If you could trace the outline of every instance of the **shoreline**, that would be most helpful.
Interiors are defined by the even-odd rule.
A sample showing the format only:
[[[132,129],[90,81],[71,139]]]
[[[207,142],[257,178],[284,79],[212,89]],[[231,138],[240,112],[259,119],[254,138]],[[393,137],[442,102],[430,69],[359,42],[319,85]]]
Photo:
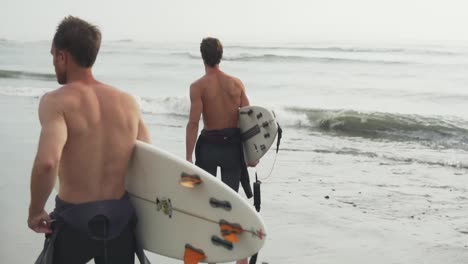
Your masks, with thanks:
[[[261,213],[269,233],[265,247],[260,251],[258,262],[279,263],[320,263],[325,264],[356,263],[414,263],[437,264],[441,263],[462,264],[468,259],[468,230],[466,223],[468,208],[468,170],[413,163],[393,163],[383,164],[377,157],[340,155],[335,153],[301,152],[280,149],[273,174],[262,183],[262,206]],[[0,165],[3,178],[0,207],[7,215],[0,227],[8,242],[0,251],[0,258],[6,263],[22,263],[33,262],[42,248],[44,236],[35,233],[27,228],[26,221],[29,198],[29,177],[40,129],[37,117],[37,98],[0,96],[0,122],[2,143]],[[183,155],[183,127],[163,127],[152,121],[150,128],[155,144],[177,155]],[[275,152],[270,151],[259,166],[258,170],[260,178],[265,178],[271,167]],[[154,263],[182,263],[179,261],[148,253],[150,260]],[[303,131],[288,134],[284,139],[283,148],[294,143],[292,136],[300,138]],[[53,208],[53,194],[47,204],[48,211]]]

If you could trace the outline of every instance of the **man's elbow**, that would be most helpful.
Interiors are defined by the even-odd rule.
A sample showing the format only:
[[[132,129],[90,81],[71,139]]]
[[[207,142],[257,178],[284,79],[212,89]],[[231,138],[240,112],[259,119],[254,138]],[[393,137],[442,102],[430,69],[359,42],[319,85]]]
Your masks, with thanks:
[[[36,160],[35,167],[36,168],[34,168],[37,174],[48,174],[55,170],[59,166],[59,162],[60,162],[58,158],[46,158],[44,159]]]
[[[151,139],[149,135],[146,135],[142,136],[136,139],[139,140],[148,144],[151,144],[152,143]]]
[[[146,128],[144,129],[143,129],[139,131],[136,139],[138,140],[146,143],[151,144],[151,137],[148,130]]]
[[[187,129],[198,129],[199,123],[194,121],[188,121],[187,125]]]

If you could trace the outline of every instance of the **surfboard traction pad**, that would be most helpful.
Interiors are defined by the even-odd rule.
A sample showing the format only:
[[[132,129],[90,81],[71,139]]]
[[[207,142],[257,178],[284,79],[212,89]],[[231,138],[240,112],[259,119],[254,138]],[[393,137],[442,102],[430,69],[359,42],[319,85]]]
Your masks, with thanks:
[[[161,211],[170,218],[172,218],[173,207],[172,206],[171,200],[167,198],[160,198],[162,199],[156,198],[156,201],[157,211]]]

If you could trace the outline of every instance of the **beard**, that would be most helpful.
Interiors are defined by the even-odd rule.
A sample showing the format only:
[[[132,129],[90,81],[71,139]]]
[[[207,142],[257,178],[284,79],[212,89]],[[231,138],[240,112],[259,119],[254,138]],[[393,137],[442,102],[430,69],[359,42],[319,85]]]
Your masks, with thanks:
[[[65,72],[57,72],[56,70],[56,78],[58,83],[62,85],[66,84],[67,83],[67,79],[66,74]]]

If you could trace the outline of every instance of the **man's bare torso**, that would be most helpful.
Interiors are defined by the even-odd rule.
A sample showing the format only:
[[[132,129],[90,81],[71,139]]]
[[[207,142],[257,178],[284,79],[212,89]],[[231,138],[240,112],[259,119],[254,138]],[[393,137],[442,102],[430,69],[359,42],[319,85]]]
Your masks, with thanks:
[[[59,198],[72,203],[80,203],[99,200],[118,199],[125,193],[124,178],[138,133],[139,115],[139,110],[134,99],[130,96],[107,85],[97,82],[86,84],[77,82],[69,84],[54,92],[49,96],[56,96],[62,104],[59,109],[62,109],[67,128],[67,140],[63,150],[59,171],[60,185]]]
[[[244,88],[241,81],[220,71],[215,71],[207,74],[193,84],[196,89],[200,89],[201,98],[203,105],[202,116],[203,114],[204,129],[209,130],[215,130],[227,128],[233,128],[238,127],[238,108],[246,104],[247,98],[246,99]]]

